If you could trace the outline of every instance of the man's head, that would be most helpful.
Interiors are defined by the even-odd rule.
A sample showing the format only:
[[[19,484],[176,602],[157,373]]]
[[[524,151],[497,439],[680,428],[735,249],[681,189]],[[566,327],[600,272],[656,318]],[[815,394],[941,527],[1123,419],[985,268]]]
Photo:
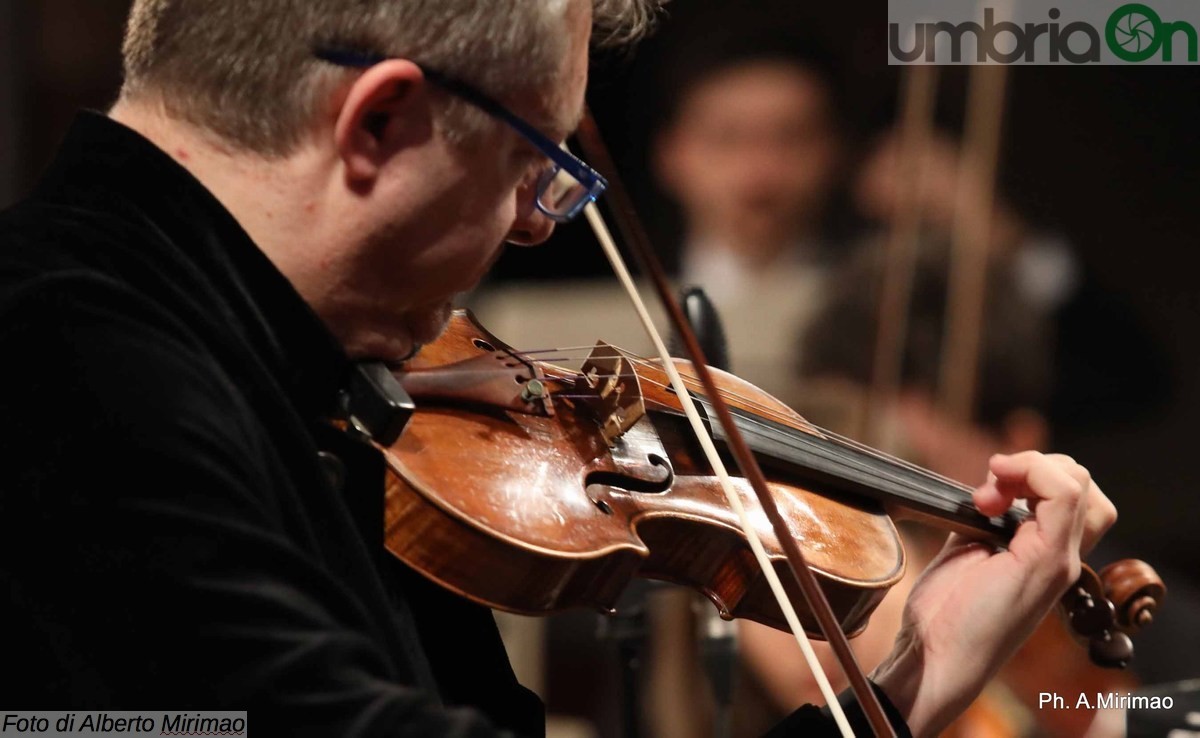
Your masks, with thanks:
[[[819,236],[827,198],[834,187],[840,155],[837,106],[828,64],[793,39],[749,36],[739,44],[713,44],[713,58],[702,64],[689,63],[676,92],[668,121],[657,140],[655,161],[661,184],[682,206],[691,236],[740,248],[750,260],[768,261],[797,240]]]
[[[478,2],[474,0],[365,0],[353,3],[319,0],[133,0],[124,47],[125,99],[156,97],[173,115],[222,136],[228,141],[264,155],[285,154],[299,143],[342,76],[312,56],[314,48],[333,46],[368,50],[420,61],[452,77],[467,80],[500,99],[525,92],[538,94],[553,82],[568,48],[563,19],[573,0]],[[638,36],[650,22],[654,3],[643,0],[582,0],[594,8],[593,16],[600,42],[619,42]],[[464,104],[449,101],[449,112],[483,121]]]
[[[556,142],[570,133],[581,116],[593,22],[605,39],[632,38],[650,21],[653,0],[551,0],[484,3],[463,0],[135,0],[125,46],[126,85],[113,116],[144,132],[196,174],[226,205],[355,356],[398,359],[439,332],[454,294],[474,286],[506,241],[535,245],[548,237],[554,225],[534,208],[536,181],[549,162],[516,131],[430,79],[423,68],[476,87]],[[375,55],[380,61],[365,68],[348,68],[318,57],[317,50],[333,48]]]

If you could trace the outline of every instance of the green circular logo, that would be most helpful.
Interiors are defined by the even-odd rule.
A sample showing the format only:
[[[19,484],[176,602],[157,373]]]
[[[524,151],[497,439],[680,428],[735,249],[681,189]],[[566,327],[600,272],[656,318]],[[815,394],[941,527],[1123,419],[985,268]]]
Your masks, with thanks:
[[[1161,45],[1161,19],[1155,11],[1144,4],[1131,3],[1122,6],[1111,14],[1106,24],[1105,33],[1108,46],[1112,53],[1124,61],[1133,62],[1140,62],[1148,59],[1156,53]]]

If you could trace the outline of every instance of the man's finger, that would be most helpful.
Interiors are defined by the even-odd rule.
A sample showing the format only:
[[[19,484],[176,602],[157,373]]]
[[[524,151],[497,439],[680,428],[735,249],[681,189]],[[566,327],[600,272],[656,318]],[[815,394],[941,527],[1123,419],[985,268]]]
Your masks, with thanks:
[[[1088,471],[1066,456],[1049,457],[1036,452],[1025,452],[1009,456],[997,455],[990,460],[989,467],[995,481],[985,486],[980,495],[989,509],[980,509],[986,514],[993,514],[998,498],[1010,503],[1014,497],[1037,501],[1035,517],[1041,535],[1049,545],[1055,548],[1069,547],[1073,554],[1077,552],[1085,525],[1085,516],[1091,481]]]
[[[1081,544],[1081,555],[1086,556],[1095,546],[1099,540],[1115,523],[1118,516],[1116,508],[1113,504],[1094,482],[1090,482],[1086,510],[1086,515]]]

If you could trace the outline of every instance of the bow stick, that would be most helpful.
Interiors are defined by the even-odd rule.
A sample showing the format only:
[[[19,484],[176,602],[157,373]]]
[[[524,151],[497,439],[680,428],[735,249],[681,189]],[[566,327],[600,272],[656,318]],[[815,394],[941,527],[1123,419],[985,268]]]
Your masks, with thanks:
[[[884,407],[898,395],[902,377],[904,350],[908,336],[908,321],[917,266],[922,215],[921,192],[925,186],[921,153],[932,137],[938,82],[938,67],[931,65],[906,66],[901,109],[901,128],[898,138],[897,165],[899,171],[912,173],[913,187],[900,187],[895,203],[896,209],[885,243],[883,273],[878,311],[878,324],[870,386],[868,390],[866,412],[862,414],[866,426],[859,429],[860,438],[864,436],[872,446],[885,449],[892,445],[892,439],[884,437]]]
[[[972,67],[963,144],[960,160],[952,235],[950,280],[947,299],[945,335],[940,378],[942,409],[959,421],[970,420],[977,392],[988,272],[992,238],[996,180],[1008,69],[1006,65],[978,65]],[[979,210],[979,219],[973,219],[970,206],[973,200]],[[979,179],[971,182],[973,172]]]
[[[609,181],[608,191],[618,225],[644,272],[649,276],[658,297],[693,362],[695,372],[726,434],[726,441],[744,477],[749,481],[784,551],[792,577],[786,585],[780,581],[765,554],[708,433],[654,326],[594,202],[585,209],[586,216],[630,296],[683,406],[735,512],[740,516],[748,541],[810,665],[844,737],[853,735],[838,701],[820,667],[794,610],[795,591],[798,587],[848,677],[855,696],[877,737],[895,738],[895,734],[875,694],[857,662],[846,637],[776,505],[762,473],[713,380],[697,340],[671,293],[665,273],[646,236],[589,109],[576,135],[586,155]]]

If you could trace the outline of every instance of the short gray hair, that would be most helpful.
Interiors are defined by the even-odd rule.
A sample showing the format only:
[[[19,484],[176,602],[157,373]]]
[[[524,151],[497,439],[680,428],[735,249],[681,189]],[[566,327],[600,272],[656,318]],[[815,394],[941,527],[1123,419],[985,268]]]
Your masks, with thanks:
[[[239,147],[266,156],[287,155],[300,141],[321,104],[347,73],[313,58],[314,47],[329,46],[375,52],[416,59],[448,75],[464,79],[499,98],[524,89],[541,89],[557,71],[567,48],[561,20],[571,0],[196,0],[134,0],[124,41],[125,99],[153,96],[168,112]],[[595,43],[606,45],[629,43],[647,32],[663,0],[592,0]],[[470,113],[451,100],[444,118],[463,128]]]

